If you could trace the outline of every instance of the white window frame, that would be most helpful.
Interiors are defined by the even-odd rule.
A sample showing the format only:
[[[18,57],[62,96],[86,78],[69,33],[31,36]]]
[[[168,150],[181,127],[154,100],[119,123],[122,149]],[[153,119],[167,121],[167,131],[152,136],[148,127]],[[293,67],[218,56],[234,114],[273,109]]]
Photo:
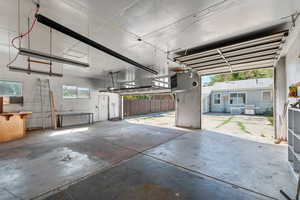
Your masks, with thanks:
[[[91,97],[91,92],[90,88],[86,87],[77,87],[77,99],[90,99]],[[89,93],[87,97],[79,97],[79,89],[88,89],[88,93]]]
[[[273,101],[273,92],[270,90],[264,90],[262,91],[261,92],[261,98],[262,102],[268,102],[268,103]],[[270,94],[271,99],[269,100],[264,100],[263,96],[264,92],[269,92]]]
[[[17,81],[6,80],[0,79],[0,81],[7,82],[16,83],[20,83],[21,85],[21,92],[20,96],[15,96],[18,97],[22,97],[23,95],[24,86],[23,82]],[[9,97],[13,97],[9,95],[10,96],[4,95],[0,95],[0,96]]]
[[[213,96],[213,104],[216,105],[221,105],[222,101],[222,94],[220,93],[214,93]],[[216,95],[220,95],[219,99],[220,97],[220,103],[215,103],[215,97]]]
[[[247,92],[230,92],[229,95],[228,99],[228,103],[229,105],[238,106],[246,105],[247,103]],[[238,104],[240,103],[236,104],[231,104],[230,102],[231,98],[231,94],[245,94],[245,103],[243,104]]]
[[[91,97],[91,89],[87,87],[81,87],[74,85],[62,85],[62,98],[66,100],[71,99],[90,99]],[[74,97],[68,97],[64,96],[64,88],[65,86],[70,87],[76,87],[76,96]],[[84,89],[88,89],[89,91],[89,96],[87,97],[79,97],[78,92],[78,90],[79,88]]]
[[[161,77],[163,78],[159,78],[153,79],[154,86],[157,86],[163,88],[169,88],[169,78],[167,77]]]

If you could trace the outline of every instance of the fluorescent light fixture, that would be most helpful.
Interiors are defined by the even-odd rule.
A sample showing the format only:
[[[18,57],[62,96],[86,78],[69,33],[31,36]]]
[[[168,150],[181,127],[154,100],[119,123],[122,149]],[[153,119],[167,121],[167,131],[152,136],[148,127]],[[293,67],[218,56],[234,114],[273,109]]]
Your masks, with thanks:
[[[40,59],[47,60],[60,63],[72,65],[83,67],[89,67],[89,65],[90,64],[81,62],[66,58],[53,55],[52,55],[38,51],[29,49],[21,48],[19,48],[19,54],[25,56],[34,57]]]

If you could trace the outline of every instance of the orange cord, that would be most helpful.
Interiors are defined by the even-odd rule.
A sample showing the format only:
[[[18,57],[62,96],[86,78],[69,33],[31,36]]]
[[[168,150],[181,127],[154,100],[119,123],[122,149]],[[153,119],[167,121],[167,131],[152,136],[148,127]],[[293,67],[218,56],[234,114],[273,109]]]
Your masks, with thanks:
[[[20,34],[22,35],[16,36],[16,37],[12,39],[11,43],[14,48],[19,49],[15,46],[14,42],[16,39],[21,38],[21,39],[25,36],[29,34],[33,29],[35,24],[36,24],[37,19],[35,18],[31,26],[27,32],[23,33]],[[35,12],[35,15],[34,16],[38,13],[39,9],[39,8],[38,6]]]

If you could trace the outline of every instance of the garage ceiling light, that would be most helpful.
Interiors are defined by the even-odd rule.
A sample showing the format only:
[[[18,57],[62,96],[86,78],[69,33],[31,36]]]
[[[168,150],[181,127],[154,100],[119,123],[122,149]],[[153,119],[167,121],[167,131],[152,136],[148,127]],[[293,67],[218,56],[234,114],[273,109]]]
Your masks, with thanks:
[[[47,60],[60,63],[72,65],[83,67],[89,67],[89,65],[90,64],[77,61],[62,57],[60,57],[53,55],[47,54],[39,51],[31,50],[32,49],[19,48],[19,54],[25,56],[34,57],[40,59]]]

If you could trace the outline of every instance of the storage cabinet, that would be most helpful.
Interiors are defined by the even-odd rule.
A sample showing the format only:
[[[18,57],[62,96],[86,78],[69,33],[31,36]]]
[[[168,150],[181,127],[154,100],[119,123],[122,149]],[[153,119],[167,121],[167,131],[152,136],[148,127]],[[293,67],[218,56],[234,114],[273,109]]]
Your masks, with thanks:
[[[300,109],[290,108],[289,107],[288,114],[288,159],[292,166],[295,172],[298,173],[300,172]]]

